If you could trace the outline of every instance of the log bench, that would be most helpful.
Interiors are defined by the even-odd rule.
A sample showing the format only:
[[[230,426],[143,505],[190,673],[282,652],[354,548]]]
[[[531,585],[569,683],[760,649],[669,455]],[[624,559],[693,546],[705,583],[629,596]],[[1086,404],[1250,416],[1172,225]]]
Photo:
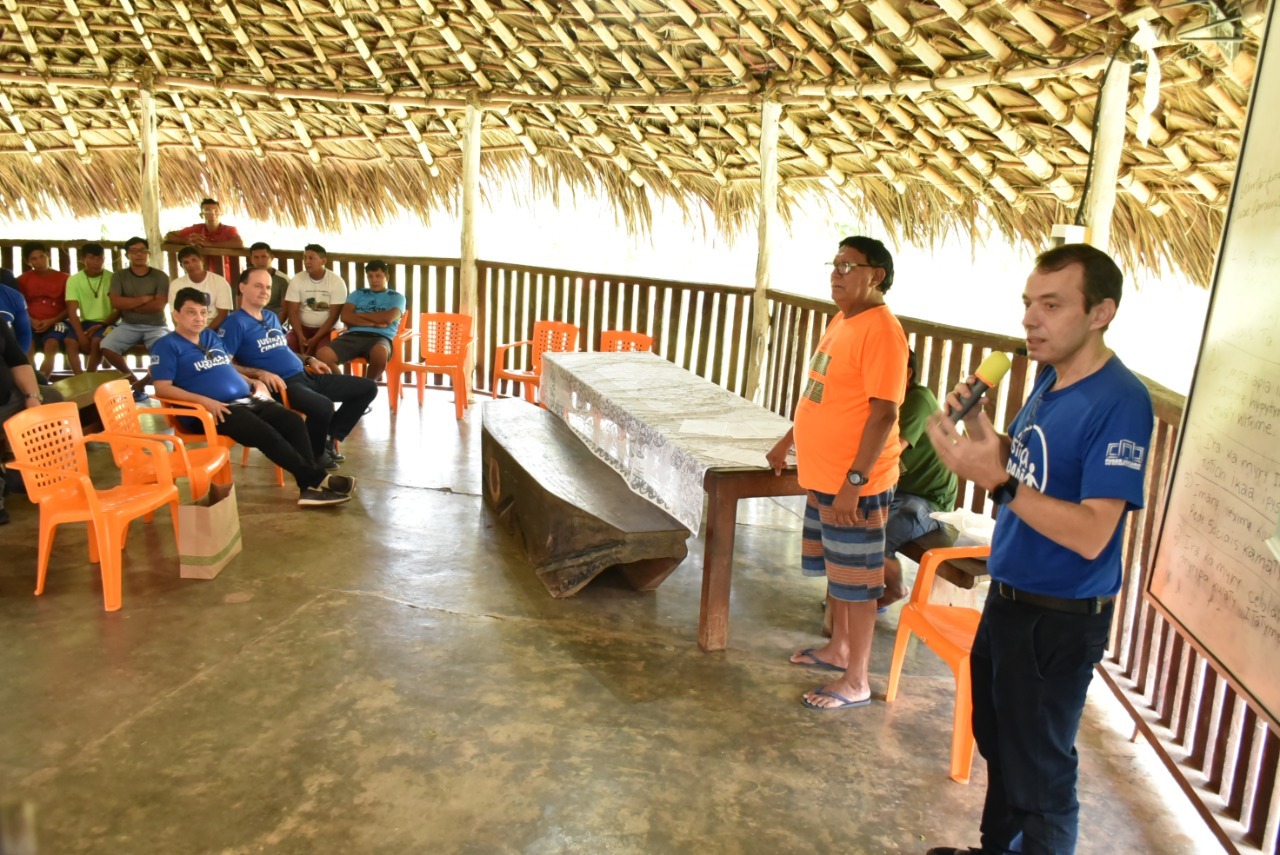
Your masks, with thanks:
[[[622,477],[588,449],[566,424],[546,410],[517,399],[490,402],[483,407],[481,461],[486,505],[517,539],[539,579],[555,599],[572,596],[608,567],[619,567],[635,590],[654,590],[687,556],[689,531],[667,513],[632,491]]]
[[[978,579],[988,574],[987,563],[984,559],[963,558],[942,562],[937,569],[937,576],[963,589],[970,590],[974,587]],[[944,524],[941,528],[933,530],[907,544],[899,550],[899,555],[903,555],[918,563],[926,552],[932,549],[950,547],[955,545],[957,533],[953,527]]]

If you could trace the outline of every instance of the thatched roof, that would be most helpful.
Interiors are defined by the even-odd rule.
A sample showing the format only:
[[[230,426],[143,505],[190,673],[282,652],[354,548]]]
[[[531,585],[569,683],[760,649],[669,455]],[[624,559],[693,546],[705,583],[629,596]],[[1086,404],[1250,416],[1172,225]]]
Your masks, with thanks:
[[[1231,181],[1257,49],[1258,12],[1205,29],[1225,17],[1217,0],[1167,4],[1097,0],[808,0],[323,0],[0,0],[0,207],[41,212],[58,203],[81,215],[140,208],[138,88],[151,84],[159,101],[163,204],[191,204],[207,193],[253,218],[333,227],[341,210],[378,221],[402,205],[423,215],[454,205],[461,173],[460,130],[466,103],[484,107],[484,193],[501,200],[507,177],[528,173],[535,188],[598,185],[635,226],[647,223],[653,194],[708,205],[727,232],[755,223],[761,98],[783,103],[780,167],[783,205],[815,193],[882,220],[906,242],[926,242],[952,229],[984,233],[988,217],[1006,235],[1040,244],[1052,223],[1073,221],[1085,181],[1095,102],[1105,63],[1128,42],[1144,20],[1156,35],[1160,93],[1147,146],[1133,139],[1149,69],[1135,73],[1114,238],[1129,265],[1178,267],[1200,283],[1207,281]]]

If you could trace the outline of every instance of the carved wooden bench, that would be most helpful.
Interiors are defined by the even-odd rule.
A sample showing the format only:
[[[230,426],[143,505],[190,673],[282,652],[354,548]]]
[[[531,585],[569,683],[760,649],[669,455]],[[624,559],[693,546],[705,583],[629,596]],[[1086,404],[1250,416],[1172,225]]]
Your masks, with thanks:
[[[619,567],[635,590],[653,590],[685,559],[690,532],[668,514],[631,490],[618,473],[594,455],[564,423],[547,411],[517,399],[489,402],[483,409],[481,456],[485,503],[518,539],[537,575],[554,598],[570,597],[608,567]]]

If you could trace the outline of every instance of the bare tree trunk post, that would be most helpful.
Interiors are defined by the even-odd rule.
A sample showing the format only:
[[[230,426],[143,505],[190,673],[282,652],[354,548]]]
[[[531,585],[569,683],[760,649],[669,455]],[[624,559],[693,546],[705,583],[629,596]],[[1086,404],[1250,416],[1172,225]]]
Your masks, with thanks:
[[[780,125],[781,106],[777,101],[764,100],[761,111],[761,130],[759,143],[760,163],[760,197],[758,217],[758,247],[754,296],[752,302],[752,316],[751,335],[747,352],[748,363],[747,370],[746,397],[754,401],[760,397],[767,354],[770,322],[768,292],[771,282],[772,253],[777,223],[778,180],[778,144]]]
[[[1120,164],[1124,144],[1126,115],[1130,78],[1130,62],[1117,56],[1107,73],[1099,96],[1096,138],[1093,147],[1093,168],[1087,193],[1086,224],[1089,230],[1089,243],[1105,252],[1109,252],[1111,227],[1116,199]]]
[[[470,102],[466,108],[462,145],[463,159],[461,238],[460,312],[475,318],[478,304],[478,272],[476,262],[475,218],[478,199],[478,186],[480,165],[482,110]],[[468,354],[464,370],[467,388],[454,394],[465,394],[471,401],[475,383],[475,351],[474,346]],[[479,339],[480,330],[473,330],[473,334]]]
[[[142,214],[145,234],[152,257],[152,265],[158,268],[163,265],[163,233],[160,228],[160,203],[157,118],[151,75],[146,75],[139,90],[141,113],[141,145],[140,174],[142,193]]]

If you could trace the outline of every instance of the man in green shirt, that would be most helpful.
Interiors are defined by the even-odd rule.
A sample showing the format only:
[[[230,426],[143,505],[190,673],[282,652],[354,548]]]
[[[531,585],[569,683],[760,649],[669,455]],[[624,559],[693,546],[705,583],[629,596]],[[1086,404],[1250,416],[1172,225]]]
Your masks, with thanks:
[[[907,392],[899,411],[899,431],[902,448],[900,461],[901,473],[890,508],[886,531],[885,564],[885,595],[877,605],[883,607],[906,596],[909,592],[903,583],[901,567],[895,553],[905,545],[940,527],[941,523],[929,516],[935,512],[948,512],[954,509],[957,491],[957,478],[939,459],[926,432],[928,419],[940,409],[939,402],[930,390],[917,382],[918,362],[913,350],[908,356]]]
[[[86,243],[80,250],[82,269],[68,279],[66,286],[67,319],[78,342],[82,353],[88,354],[85,370],[96,371],[101,359],[101,342],[108,328],[119,319],[119,312],[113,308],[110,298],[110,271],[104,270],[105,250],[99,243]]]

